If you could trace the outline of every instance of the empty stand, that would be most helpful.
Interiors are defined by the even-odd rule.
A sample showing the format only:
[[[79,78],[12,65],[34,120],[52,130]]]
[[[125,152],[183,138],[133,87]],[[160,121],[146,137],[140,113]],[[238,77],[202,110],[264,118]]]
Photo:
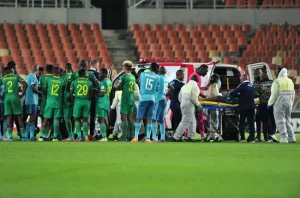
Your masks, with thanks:
[[[259,62],[267,62],[273,68],[278,65],[299,71],[300,58],[298,58],[300,51],[300,47],[299,26],[286,24],[282,25],[277,24],[253,26],[246,24],[224,24],[220,25],[214,24],[204,25],[206,24],[188,25],[178,24],[174,25],[170,24],[162,25],[159,24],[151,26],[147,25],[143,26],[133,25],[131,27],[136,43],[139,54],[143,58],[147,58],[184,59],[191,62],[203,62],[220,59],[227,64],[237,64],[243,67],[250,63]],[[251,5],[257,7],[255,1],[238,1],[240,6],[247,6]],[[275,4],[279,6],[282,4],[275,1],[270,1],[271,5]],[[264,1],[262,5],[269,6],[268,1]],[[283,1],[283,6],[291,4]],[[227,5],[231,4],[231,1],[226,1]]]
[[[47,64],[52,64],[64,68],[66,63],[69,62],[73,64],[74,69],[78,69],[78,63],[80,59],[90,60],[95,59],[99,60],[101,65],[111,65],[111,59],[98,24],[67,24],[69,25],[61,24],[13,24],[5,23],[0,26],[0,59],[2,65],[6,65],[9,61],[13,60],[17,63],[20,73],[24,74],[31,71],[31,67],[34,63],[44,67]]]

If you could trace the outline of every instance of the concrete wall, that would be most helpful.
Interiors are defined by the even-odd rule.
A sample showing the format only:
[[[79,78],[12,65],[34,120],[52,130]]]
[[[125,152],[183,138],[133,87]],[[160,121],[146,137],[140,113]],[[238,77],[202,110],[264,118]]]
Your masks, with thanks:
[[[102,14],[101,9],[97,9],[93,8],[94,9],[84,8],[69,8],[71,9],[64,8],[6,8],[0,7],[0,23],[6,22],[9,23],[65,23],[63,24],[72,23],[97,23],[101,26],[102,19]]]
[[[258,24],[266,24],[270,23],[283,24],[286,22],[290,24],[299,24],[300,13],[300,9],[294,9],[214,9],[196,9],[192,10],[182,9],[132,9],[128,10],[128,25],[133,24],[172,24],[176,23],[189,24],[208,24],[206,23],[222,24],[226,23],[231,24],[239,24],[243,23],[255,25]]]

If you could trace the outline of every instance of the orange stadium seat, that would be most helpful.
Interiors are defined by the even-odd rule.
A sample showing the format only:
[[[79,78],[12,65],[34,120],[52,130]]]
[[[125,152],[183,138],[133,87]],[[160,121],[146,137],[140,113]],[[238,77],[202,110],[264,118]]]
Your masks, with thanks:
[[[235,6],[235,0],[226,0],[225,3],[226,8],[227,7],[231,7]]]
[[[240,8],[245,8],[246,6],[246,1],[244,0],[237,0],[237,7]]]
[[[248,8],[256,8],[257,6],[257,0],[248,0],[248,4],[247,2]]]
[[[273,7],[271,8],[281,8],[282,6],[282,0],[273,0]]]
[[[192,24],[190,24],[186,26],[186,30],[189,32],[192,32],[196,30],[196,26]]]
[[[154,24],[153,26],[153,30],[156,31],[163,30],[162,25],[160,24]]]

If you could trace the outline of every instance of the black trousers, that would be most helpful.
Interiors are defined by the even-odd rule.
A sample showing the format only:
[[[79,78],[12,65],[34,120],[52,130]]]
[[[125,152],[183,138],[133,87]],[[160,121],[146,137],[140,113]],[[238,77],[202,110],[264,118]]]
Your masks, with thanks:
[[[174,131],[176,130],[178,126],[181,121],[182,116],[180,107],[180,103],[171,103],[170,106],[171,111],[172,109],[173,115],[171,123],[172,121],[172,130]]]
[[[256,129],[257,133],[257,137],[260,138],[261,138],[261,123],[262,121],[261,118],[260,112],[259,108],[256,112],[255,117]]]
[[[254,127],[254,108],[247,108],[243,109],[240,109],[240,117],[239,128],[240,134],[242,139],[245,139],[245,123],[246,117],[248,122],[249,128],[249,140],[254,140],[254,134],[255,136]]]
[[[260,115],[261,115],[260,117],[263,124],[263,128],[264,140],[267,141],[269,136],[275,134],[276,129],[276,125],[273,113],[273,109],[268,110],[267,108],[267,104],[260,104],[259,107]]]
[[[93,97],[91,101],[91,105],[90,114],[91,112],[90,119],[90,136],[93,136],[94,135],[95,125],[96,109],[96,99],[94,98]]]

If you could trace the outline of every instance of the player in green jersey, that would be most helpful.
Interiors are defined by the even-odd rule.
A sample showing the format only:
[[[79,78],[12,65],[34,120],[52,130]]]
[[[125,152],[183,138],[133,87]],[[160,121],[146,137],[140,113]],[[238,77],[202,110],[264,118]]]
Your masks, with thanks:
[[[49,131],[48,130],[48,121],[53,118],[53,140],[51,141],[58,141],[57,137],[59,129],[59,120],[61,116],[62,105],[62,101],[64,88],[64,83],[63,79],[60,78],[60,72],[59,67],[54,67],[53,70],[54,76],[51,77],[47,79],[47,81],[44,86],[45,92],[46,90],[47,96],[46,105],[44,111],[44,118],[41,132],[41,136],[43,137],[47,137]],[[43,139],[39,137],[38,141],[43,141]]]
[[[3,85],[4,87],[4,115],[7,116],[7,131],[6,133],[8,137],[8,139],[3,139],[13,141],[12,131],[13,129],[13,117],[14,115],[17,119],[19,123],[22,141],[26,141],[25,134],[24,123],[21,116],[22,112],[21,103],[21,99],[24,95],[26,91],[27,87],[27,83],[18,75],[14,74],[14,70],[10,67],[5,67],[4,71],[6,75],[4,77],[0,79],[0,86]],[[23,87],[21,95],[19,95],[19,82]]]
[[[97,118],[98,116],[98,121],[100,125],[101,136],[102,136],[101,140],[99,141],[103,142],[107,142],[108,141],[107,136],[107,129],[109,125],[108,122],[108,118],[109,102],[110,104],[109,98],[112,87],[112,81],[108,78],[107,77],[108,72],[107,69],[103,68],[101,70],[100,68],[99,76],[101,80],[99,85],[100,90],[97,95],[98,95],[97,101],[96,114]]]
[[[91,72],[87,71],[86,70],[86,74],[89,81],[90,80],[93,84],[93,85],[95,88],[98,87],[99,83],[95,76]],[[79,70],[83,70],[81,69],[87,70],[88,62],[84,60],[81,60],[79,64]],[[79,78],[79,71],[75,71],[75,73],[74,71],[71,77],[71,82]]]
[[[46,65],[46,73],[40,77],[39,82],[39,88],[42,92],[41,99],[40,110],[40,114],[43,121],[43,116],[46,103],[47,97],[47,90],[44,89],[46,83],[48,78],[53,76],[53,70],[54,66],[52,65]]]
[[[88,119],[90,115],[90,111],[92,92],[92,82],[87,79],[86,76],[86,70],[82,69],[78,71],[79,78],[76,80],[72,82],[70,89],[70,95],[73,97],[75,94],[75,99],[74,103],[73,114],[75,121],[75,131],[77,132],[78,136],[78,141],[89,141],[88,136],[88,132],[89,128],[88,123]],[[83,130],[83,137],[81,134],[81,124],[82,122]]]
[[[73,106],[70,95],[70,87],[68,87],[69,83],[70,79],[71,81],[72,71],[72,65],[71,63],[67,63],[65,69],[66,73],[62,76],[62,78],[64,81],[65,88],[64,92],[63,103],[63,116],[66,124],[66,128],[68,132],[68,138],[64,141],[73,141],[74,139],[74,134],[73,132],[71,119],[72,113],[72,108]]]
[[[123,64],[124,72],[125,74],[121,77],[118,89],[122,89],[121,105],[120,109],[122,124],[122,136],[121,141],[125,141],[129,140],[130,141],[132,137],[134,129],[133,113],[134,107],[134,93],[136,81],[134,76],[131,73],[131,71],[133,63],[130,61],[124,61]]]

